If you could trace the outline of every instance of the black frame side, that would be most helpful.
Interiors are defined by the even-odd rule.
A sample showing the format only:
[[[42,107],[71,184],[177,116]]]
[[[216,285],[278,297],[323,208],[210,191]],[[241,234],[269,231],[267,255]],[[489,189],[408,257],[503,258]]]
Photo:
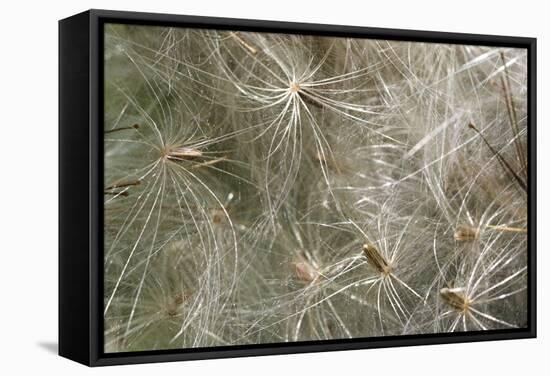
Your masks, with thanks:
[[[536,61],[536,39],[532,38],[343,26],[189,16],[97,10],[91,10],[60,22],[60,224],[59,351],[61,355],[91,366],[234,357],[405,346],[528,338],[536,338]],[[448,333],[339,340],[228,346],[205,348],[117,353],[103,353],[103,209],[102,205],[103,189],[103,25],[108,22],[147,25],[189,27],[264,32],[271,32],[442,43],[526,48],[528,56],[528,159],[529,166],[528,227],[528,302],[529,316],[527,328],[458,333]]]
[[[537,337],[537,265],[536,261],[537,255],[537,176],[536,172],[537,168],[536,164],[537,158],[537,86],[537,42],[536,38],[529,38],[527,47],[528,65],[527,79],[528,81],[528,90],[527,94],[528,106],[527,114],[528,124],[528,173],[527,180],[529,189],[527,202],[528,218],[528,240],[527,244],[528,250],[528,307],[529,311],[528,324],[530,331],[529,335],[532,339]]]
[[[90,318],[90,291],[96,288],[90,284],[90,250],[89,237],[90,215],[88,202],[90,197],[89,160],[89,136],[90,92],[89,88],[90,76],[90,44],[89,11],[59,21],[59,251],[59,279],[58,283],[59,303],[59,324],[58,322],[59,355],[87,365],[90,365],[90,320],[97,320],[97,316]]]

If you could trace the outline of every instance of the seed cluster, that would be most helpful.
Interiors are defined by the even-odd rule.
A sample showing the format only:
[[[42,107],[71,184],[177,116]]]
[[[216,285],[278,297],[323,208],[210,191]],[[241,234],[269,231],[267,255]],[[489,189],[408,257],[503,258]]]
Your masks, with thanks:
[[[107,24],[105,29],[104,234],[104,351],[113,352],[220,346],[516,328],[527,325],[527,51],[511,48],[166,27]]]

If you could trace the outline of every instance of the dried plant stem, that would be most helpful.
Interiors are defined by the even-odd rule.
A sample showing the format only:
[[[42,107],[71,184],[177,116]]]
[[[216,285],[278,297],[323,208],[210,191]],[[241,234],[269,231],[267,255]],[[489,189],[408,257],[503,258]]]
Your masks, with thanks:
[[[197,164],[192,166],[191,168],[195,168],[193,169],[204,167],[213,165],[227,160],[227,156],[223,156],[209,161],[208,161]]]
[[[123,188],[132,186],[136,186],[141,184],[141,181],[139,180],[132,180],[134,181],[130,181],[114,183],[106,187],[105,190],[112,190],[118,188]]]
[[[119,196],[123,196],[125,197],[129,195],[130,194],[126,191],[104,191],[104,194],[108,195]]]
[[[129,194],[126,189],[122,190],[116,190],[122,188],[126,188],[139,185],[141,184],[141,180],[135,180],[133,181],[128,181],[115,183],[110,185],[105,188],[104,189],[104,194],[116,196],[123,196],[125,197],[129,195]]]
[[[501,81],[505,98],[506,104],[507,109],[510,121],[510,125],[512,129],[514,137],[514,142],[516,150],[517,157],[522,169],[523,173],[526,174],[527,172],[527,158],[524,150],[518,138],[519,132],[519,128],[517,116],[516,108],[513,96],[510,89],[510,81],[509,74],[504,53],[502,51],[500,54],[504,69],[504,77],[501,77]]]
[[[231,31],[230,36],[244,47],[252,54],[254,55],[258,53],[258,49],[252,45],[249,41],[245,40],[238,32],[232,32]]]
[[[468,124],[469,128],[473,129],[482,139],[483,141],[495,156],[503,168],[518,184],[524,192],[527,192],[527,185],[525,181],[521,178],[519,176],[509,164],[491,144],[487,140],[475,126],[471,123]]]
[[[115,128],[108,130],[104,131],[105,134],[108,134],[125,130],[136,129],[140,128],[138,124],[133,124],[135,125],[124,127]]]
[[[523,233],[527,233],[527,229],[523,228],[513,227],[504,226],[492,225],[487,225],[487,227],[492,229],[494,230],[506,232]]]

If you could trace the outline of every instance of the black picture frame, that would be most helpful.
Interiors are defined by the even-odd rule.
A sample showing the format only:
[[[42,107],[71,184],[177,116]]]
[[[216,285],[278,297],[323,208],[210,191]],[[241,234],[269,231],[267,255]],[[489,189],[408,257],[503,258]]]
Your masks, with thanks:
[[[343,26],[205,17],[98,10],[90,10],[59,21],[59,355],[89,366],[251,356],[436,344],[528,338],[536,338],[536,39],[532,38]],[[521,329],[494,330],[474,332],[395,336],[276,344],[264,344],[107,354],[103,353],[102,231],[103,159],[103,28],[107,22],[134,24],[190,27],[333,36],[371,38],[394,40],[526,48],[528,57],[528,222],[528,327]]]

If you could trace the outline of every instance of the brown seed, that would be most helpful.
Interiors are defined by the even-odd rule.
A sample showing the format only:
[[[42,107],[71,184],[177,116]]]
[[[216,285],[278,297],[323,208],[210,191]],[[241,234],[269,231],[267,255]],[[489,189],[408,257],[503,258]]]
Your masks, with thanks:
[[[167,312],[168,316],[173,317],[177,315],[180,308],[187,299],[189,297],[184,293],[181,292],[174,295],[172,302],[169,302],[168,306],[167,307]]]
[[[215,209],[212,209],[211,214],[212,212],[212,222],[217,225],[218,225],[224,222],[226,218],[226,216],[225,211],[219,208]]]
[[[203,156],[202,151],[198,149],[190,147],[178,147],[180,148],[168,149],[166,152],[166,158],[172,160],[188,160]]]
[[[471,241],[476,240],[479,236],[479,229],[470,226],[464,225],[459,225],[455,231],[454,235],[454,239],[457,241]]]
[[[294,263],[295,274],[298,280],[305,282],[312,282],[317,278],[319,274],[315,267],[310,263],[306,261],[299,261]]]
[[[392,271],[393,268],[376,247],[368,243],[363,245],[363,251],[369,263],[380,273],[385,276],[389,275]]]
[[[454,309],[460,312],[467,312],[469,309],[471,303],[470,299],[463,294],[460,289],[454,288],[442,288],[440,291],[440,296],[444,302],[450,306]]]

